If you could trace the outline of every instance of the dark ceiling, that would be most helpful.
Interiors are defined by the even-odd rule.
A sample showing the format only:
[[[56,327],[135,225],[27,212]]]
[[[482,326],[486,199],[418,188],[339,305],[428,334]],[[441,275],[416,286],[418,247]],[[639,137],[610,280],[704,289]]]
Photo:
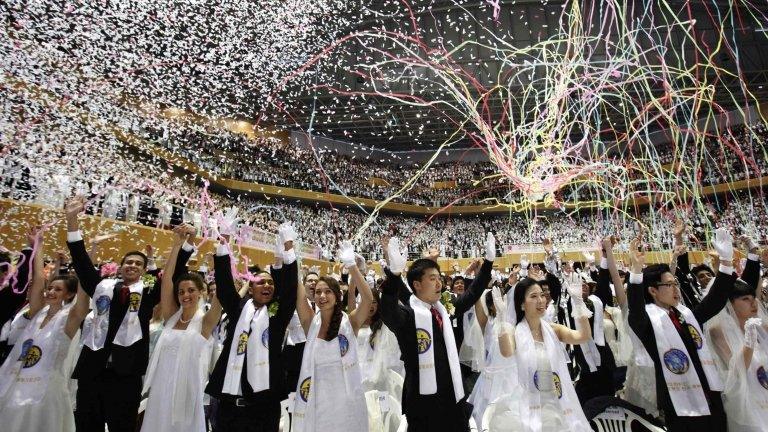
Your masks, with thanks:
[[[372,93],[372,80],[352,73],[375,58],[384,58],[376,49],[402,58],[405,50],[393,48],[385,42],[362,39],[347,44],[313,67],[323,68],[333,76],[332,82],[317,82],[319,88],[285,88],[286,111],[272,111],[268,122],[290,126],[294,122],[306,131],[312,122],[313,132],[327,137],[395,151],[432,148],[441,144],[459,128],[434,108],[394,102],[390,98]],[[629,25],[647,29],[655,28],[644,42],[640,39],[637,45],[647,47],[653,38],[665,38],[665,63],[685,70],[697,64],[713,65],[731,73],[715,73],[715,68],[699,67],[696,77],[713,85],[714,93],[713,102],[725,111],[766,99],[768,88],[767,24],[761,16],[768,8],[765,4],[762,12],[741,7],[728,17],[728,1],[669,1],[669,9],[660,7],[661,2],[648,0],[633,2],[624,15]],[[474,44],[467,45],[453,55],[453,68],[467,72],[465,80],[476,79],[479,85],[486,88],[494,86],[500,70],[510,72],[497,52],[487,48],[491,34],[515,49],[523,49],[558,34],[560,16],[571,3],[560,1],[501,1],[498,21],[493,21],[493,7],[487,2],[465,2],[460,6],[452,1],[412,2],[411,6],[423,41],[431,48],[438,48],[440,43],[449,50],[467,40],[481,40],[485,46]],[[435,74],[426,67],[403,72],[402,62],[382,74],[407,73],[411,76],[391,83],[387,90],[433,100],[445,99],[445,93],[434,85]],[[483,112],[493,118],[502,118],[501,111],[512,101],[514,115],[524,117],[531,101],[521,101],[526,86],[540,85],[547,72],[539,65],[532,76],[519,78],[507,87],[504,97],[490,98]],[[413,26],[402,3],[378,3],[379,10],[392,14],[385,17],[368,15],[353,31],[390,31],[413,35]],[[611,15],[606,1],[595,0],[595,5],[582,5],[592,18],[582,25],[583,31],[596,35],[606,14]],[[682,21],[696,20],[690,32],[701,48],[698,52],[680,25],[665,33],[659,29],[673,14]],[[617,53],[606,54],[606,44],[596,43],[589,59],[597,65]],[[465,133],[456,137],[454,147],[467,147],[474,144]],[[711,55],[717,45],[720,26],[726,42],[715,55]],[[663,96],[664,86],[659,84],[645,95]],[[612,113],[606,111],[598,115],[601,121],[610,122]],[[346,95],[328,90],[329,86],[355,95]],[[460,115],[452,114],[450,118],[461,122]],[[721,25],[717,14],[727,16]],[[614,37],[609,37],[611,43],[622,44]],[[472,126],[465,126],[465,132],[473,132]],[[663,124],[653,124],[650,128],[662,128]],[[616,136],[611,133],[601,138],[610,139]],[[620,120],[614,129],[623,128]]]

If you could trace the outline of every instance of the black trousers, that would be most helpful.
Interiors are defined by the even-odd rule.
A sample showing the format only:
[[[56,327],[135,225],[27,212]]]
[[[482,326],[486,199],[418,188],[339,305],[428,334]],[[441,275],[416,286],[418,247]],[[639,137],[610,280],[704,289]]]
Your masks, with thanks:
[[[264,401],[257,404],[241,406],[237,406],[234,398],[223,397],[219,400],[215,423],[216,426],[213,432],[278,432],[281,414],[280,405],[280,401],[272,400]]]
[[[305,343],[301,343],[296,345],[286,345],[282,351],[283,366],[286,372],[286,384],[289,392],[292,392],[296,390],[298,382]]]
[[[727,431],[727,419],[720,392],[707,392],[707,397],[711,414],[709,416],[691,417],[680,417],[676,415],[673,409],[668,410],[664,409],[667,429],[670,432],[720,432]]]
[[[78,378],[78,387],[76,397],[77,408],[75,414],[76,431],[81,432],[103,432],[106,423],[110,432],[135,432],[136,426],[138,409],[141,398],[142,380],[140,376],[130,375],[119,375],[111,369],[106,369],[91,379]]]

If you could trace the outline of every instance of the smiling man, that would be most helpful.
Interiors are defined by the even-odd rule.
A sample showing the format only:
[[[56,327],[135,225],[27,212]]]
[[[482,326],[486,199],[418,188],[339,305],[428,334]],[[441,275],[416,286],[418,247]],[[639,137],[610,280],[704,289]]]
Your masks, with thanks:
[[[431,258],[423,258],[413,262],[406,273],[410,292],[399,274],[405,270],[406,258],[401,251],[398,238],[391,238],[387,250],[389,268],[385,270],[386,279],[382,285],[381,304],[380,308],[382,320],[397,338],[406,372],[403,386],[402,409],[408,421],[408,431],[429,432],[433,431],[450,432],[465,432],[469,430],[469,410],[465,396],[466,392],[460,366],[457,346],[461,343],[456,340],[450,317],[450,312],[442,302],[442,280],[438,263]],[[451,299],[448,308],[457,310],[465,301],[474,305],[475,292],[479,290],[478,298],[488,283],[495,254],[495,238],[489,233],[486,243],[486,256],[479,276],[470,288],[461,295]]]
[[[77,197],[68,201],[66,206],[67,242],[74,267],[83,289],[94,301],[96,307],[85,319],[82,336],[83,346],[72,377],[78,380],[75,419],[77,431],[103,431],[106,422],[110,431],[135,431],[143,378],[149,359],[149,324],[154,306],[159,303],[160,290],[156,282],[146,286],[142,279],[147,270],[147,255],[138,251],[127,252],[121,260],[118,278],[103,279],[94,266],[86,250],[77,217],[84,211],[85,201],[83,197]],[[179,253],[174,276],[186,271],[186,263],[191,255],[192,246],[185,245],[184,250]]]
[[[298,270],[293,242],[296,238],[295,230],[288,223],[280,226],[275,254],[276,264],[272,266],[271,272],[260,272],[248,275],[248,292],[243,299],[238,294],[233,275],[229,250],[223,243],[218,246],[214,262],[218,298],[229,318],[223,347],[206,388],[206,393],[219,400],[215,431],[235,432],[242,431],[277,432],[279,427],[280,403],[288,394],[284,365],[281,359],[281,351],[287,328],[294,314],[298,281]]]

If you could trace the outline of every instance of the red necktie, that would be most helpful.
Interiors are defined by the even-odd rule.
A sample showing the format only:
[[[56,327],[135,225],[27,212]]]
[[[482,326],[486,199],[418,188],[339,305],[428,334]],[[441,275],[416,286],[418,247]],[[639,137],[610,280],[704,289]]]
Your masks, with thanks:
[[[431,307],[431,312],[436,321],[437,321],[439,329],[442,330],[443,322],[441,315],[435,307]]]
[[[682,330],[681,324],[676,314],[673,309],[669,309],[669,314],[670,318],[678,331]]]
[[[124,285],[120,288],[120,298],[121,304],[126,304],[130,292],[128,287]]]

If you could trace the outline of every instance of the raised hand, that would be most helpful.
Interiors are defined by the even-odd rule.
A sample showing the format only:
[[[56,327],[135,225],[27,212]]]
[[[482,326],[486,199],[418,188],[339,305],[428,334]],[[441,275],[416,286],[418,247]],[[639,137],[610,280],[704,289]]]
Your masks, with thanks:
[[[341,242],[339,251],[338,256],[340,262],[343,263],[345,268],[348,268],[355,265],[355,255],[354,248],[350,240],[345,240]]]
[[[398,274],[404,271],[407,263],[407,259],[402,252],[399,239],[397,237],[393,237],[389,239],[386,250],[388,258],[390,270],[393,274]]]
[[[67,222],[68,232],[77,231],[79,228],[78,218],[80,214],[84,212],[85,208],[85,197],[78,195],[66,201],[64,207],[66,220]]]
[[[33,248],[38,245],[42,242],[43,233],[44,231],[40,225],[29,226],[27,233],[28,245]]]
[[[500,289],[499,286],[494,286],[492,289],[492,297],[494,305],[496,312],[496,319],[495,323],[503,323],[507,316],[507,312],[508,308]]]
[[[732,236],[726,228],[721,227],[715,230],[715,233],[713,241],[713,246],[719,257],[721,263],[731,263],[734,255],[733,240]]]
[[[496,257],[496,240],[493,234],[490,231],[487,235],[485,245],[485,259],[488,261],[493,261]]]
[[[278,227],[278,231],[283,240],[284,243],[291,242],[295,241],[297,237],[297,234],[293,225],[289,222],[284,222]]]
[[[542,242],[545,251],[547,255],[550,255],[555,252],[553,242],[551,238],[544,238]]]
[[[737,238],[739,243],[748,253],[757,254],[759,251],[758,245],[755,242],[750,236],[746,235],[742,235]]]
[[[630,266],[631,272],[637,274],[642,273],[645,261],[645,256],[644,252],[640,251],[640,247],[642,239],[639,237],[635,237],[630,243],[629,251],[630,261]]]

